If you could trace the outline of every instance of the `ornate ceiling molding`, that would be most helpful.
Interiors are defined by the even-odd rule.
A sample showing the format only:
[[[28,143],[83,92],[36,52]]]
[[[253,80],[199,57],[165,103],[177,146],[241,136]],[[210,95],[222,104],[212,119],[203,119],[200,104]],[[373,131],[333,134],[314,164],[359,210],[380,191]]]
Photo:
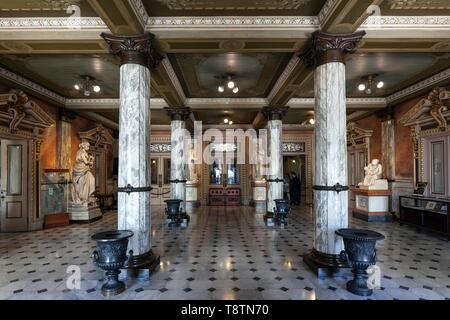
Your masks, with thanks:
[[[5,17],[7,18],[0,18],[0,28],[9,30],[32,29],[47,29],[51,30],[60,29],[99,29],[103,30],[108,28],[101,18],[95,17],[79,17],[75,18],[71,17],[67,18],[63,17],[17,17],[11,18]]]
[[[254,16],[206,16],[204,17],[149,17],[147,28],[176,27],[196,27],[200,28],[207,27],[222,27],[226,26],[255,27],[283,27],[287,26],[292,27],[319,27],[319,21],[317,16],[266,16],[262,17]]]
[[[320,25],[323,25],[331,14],[335,9],[338,4],[339,4],[340,0],[327,0],[325,4],[324,4],[317,17]]]
[[[22,86],[30,90],[46,97],[61,104],[65,104],[66,99],[62,96],[38,84],[10,71],[0,67],[0,76],[6,79]]]
[[[164,58],[162,61],[162,65],[166,71],[177,93],[183,102],[184,104],[186,101],[186,97],[178,78],[168,58]]]
[[[297,54],[294,54],[278,79],[269,94],[267,98],[268,101],[272,101],[272,100],[278,92],[279,92],[283,85],[290,76],[297,65],[300,61],[300,59]]]
[[[139,21],[143,28],[145,28],[149,18],[148,14],[141,0],[128,0],[134,12],[139,19]]]
[[[68,98],[70,99],[66,99],[65,105],[68,109],[75,110],[79,109],[80,110],[86,110],[87,108],[91,108],[97,110],[102,110],[119,109],[120,99],[106,99],[108,98],[102,99],[72,99]],[[164,99],[158,98],[150,98],[150,105],[151,109],[162,109],[168,106]]]
[[[363,23],[358,30],[369,30],[382,28],[385,29],[400,29],[405,28],[409,29],[414,28],[424,28],[428,29],[441,28],[450,28],[450,16],[369,16]]]
[[[391,95],[386,98],[388,104],[392,103],[400,99],[408,96],[418,91],[437,84],[442,81],[450,79],[450,68],[449,68],[424,80],[410,86]]]

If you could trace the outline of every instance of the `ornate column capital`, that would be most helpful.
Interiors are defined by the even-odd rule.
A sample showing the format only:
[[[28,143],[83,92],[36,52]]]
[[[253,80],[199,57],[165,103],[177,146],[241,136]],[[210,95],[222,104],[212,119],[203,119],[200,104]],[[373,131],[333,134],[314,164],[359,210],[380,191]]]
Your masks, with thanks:
[[[167,113],[171,118],[171,120],[180,120],[185,121],[189,115],[190,115],[191,111],[189,107],[166,107],[163,109],[165,109]]]
[[[262,109],[262,112],[266,118],[266,119],[271,120],[281,120],[282,118],[287,112],[289,108],[288,106],[267,106]]]
[[[159,62],[163,57],[158,53],[156,51],[153,45],[154,37],[152,33],[147,32],[143,34],[133,36],[115,35],[104,33],[100,35],[106,42],[111,53],[120,57],[121,65],[135,63],[146,67],[151,70],[155,68]]]
[[[361,31],[350,34],[331,34],[319,31],[312,32],[312,43],[310,47],[301,54],[299,56],[309,68],[315,68],[323,64],[331,62],[339,62],[344,63],[346,55],[353,53],[356,51],[358,43],[366,33],[365,31]]]

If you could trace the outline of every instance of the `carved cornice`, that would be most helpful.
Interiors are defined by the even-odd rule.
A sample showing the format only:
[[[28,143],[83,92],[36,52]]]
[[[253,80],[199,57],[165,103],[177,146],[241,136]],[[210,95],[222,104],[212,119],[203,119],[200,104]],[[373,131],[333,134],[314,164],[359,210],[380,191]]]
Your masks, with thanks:
[[[153,46],[154,35],[148,32],[140,35],[130,36],[120,36],[103,33],[101,35],[108,45],[109,49],[112,54],[120,57],[121,65],[126,64],[138,64],[146,67],[150,69],[154,69],[162,58],[155,50]]]
[[[20,85],[31,90],[49,98],[61,104],[65,104],[65,98],[62,96],[40,85],[21,76],[10,71],[0,67],[0,77],[4,78]]]
[[[330,34],[319,31],[315,31],[312,35],[312,45],[303,53],[299,56],[309,68],[315,68],[323,64],[333,62],[338,62],[345,63],[345,56],[355,52],[359,42],[365,34],[365,31],[361,31],[351,34]]]
[[[191,112],[190,108],[188,107],[166,107],[164,108],[168,114],[171,118],[171,120],[178,120],[185,121],[189,116]]]
[[[354,122],[349,122],[346,129],[347,131],[347,144],[351,144],[355,148],[358,144],[365,143],[365,138],[369,138],[373,135],[373,130],[367,130],[357,126]]]
[[[418,91],[426,88],[433,85],[450,78],[450,68],[448,68],[443,71],[417,83],[397,92],[387,97],[387,103],[391,103]]]
[[[102,125],[101,125],[96,126],[96,127],[86,131],[80,132],[78,133],[81,139],[90,142],[93,146],[94,148],[111,146],[114,142],[114,139],[110,132]]]
[[[269,120],[281,120],[284,115],[286,114],[289,109],[289,107],[287,106],[267,106],[262,109],[262,111],[263,115]]]

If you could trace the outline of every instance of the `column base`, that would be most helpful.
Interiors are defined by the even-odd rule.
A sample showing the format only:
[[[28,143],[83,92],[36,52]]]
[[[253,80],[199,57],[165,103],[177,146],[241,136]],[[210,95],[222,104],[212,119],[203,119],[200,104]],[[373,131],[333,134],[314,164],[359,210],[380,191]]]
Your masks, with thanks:
[[[347,275],[349,275],[351,270],[346,261],[343,260],[339,255],[331,254],[324,253],[320,252],[313,248],[311,251],[303,256],[303,260],[306,265],[320,278],[331,277],[341,277]]]
[[[156,270],[160,264],[160,256],[155,254],[150,250],[149,252],[139,255],[133,256],[126,267],[126,272],[127,276],[137,278],[148,278],[152,273],[156,272]]]

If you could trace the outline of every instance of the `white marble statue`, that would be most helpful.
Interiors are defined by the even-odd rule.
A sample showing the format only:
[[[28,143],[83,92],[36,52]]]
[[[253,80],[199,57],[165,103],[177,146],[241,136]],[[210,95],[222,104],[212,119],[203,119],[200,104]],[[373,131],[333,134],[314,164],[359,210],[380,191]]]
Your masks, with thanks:
[[[370,189],[386,189],[388,188],[387,181],[386,179],[381,179],[382,177],[382,165],[381,165],[379,160],[377,159],[373,159],[370,164],[367,165],[369,166],[364,167],[365,172],[365,176],[363,181],[358,184],[360,187],[364,187]]]
[[[73,186],[72,199],[74,204],[78,204],[85,205],[95,204],[96,199],[93,195],[95,191],[95,178],[91,171],[94,161],[94,157],[88,153],[89,148],[90,146],[89,142],[82,142],[79,146],[76,156],[76,163],[73,169]]]

